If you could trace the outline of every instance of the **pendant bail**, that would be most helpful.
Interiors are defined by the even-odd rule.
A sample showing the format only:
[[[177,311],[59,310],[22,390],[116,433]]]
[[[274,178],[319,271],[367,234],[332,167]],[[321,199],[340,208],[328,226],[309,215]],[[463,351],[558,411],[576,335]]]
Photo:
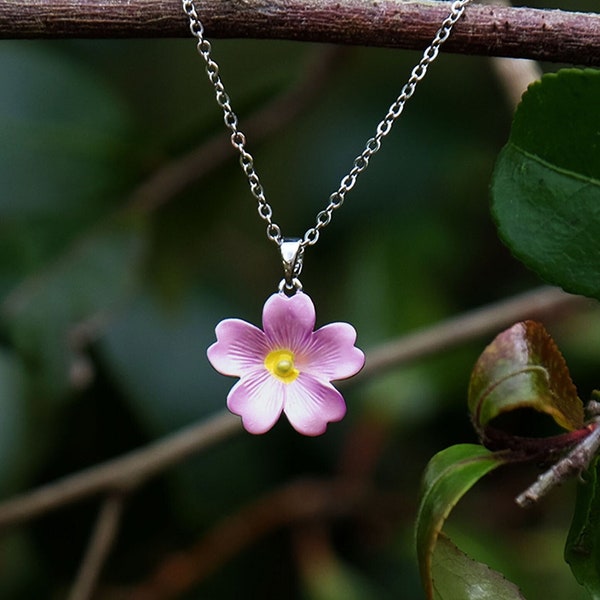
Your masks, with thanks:
[[[302,270],[304,249],[301,238],[284,238],[280,245],[280,250],[284,271],[284,278],[281,282],[279,287],[280,291],[286,290],[291,291],[291,290],[300,291],[302,286],[298,278]]]

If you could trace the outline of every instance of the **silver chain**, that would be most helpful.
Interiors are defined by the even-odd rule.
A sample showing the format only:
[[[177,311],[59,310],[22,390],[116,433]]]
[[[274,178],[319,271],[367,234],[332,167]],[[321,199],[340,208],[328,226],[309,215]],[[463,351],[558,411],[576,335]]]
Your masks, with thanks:
[[[377,125],[375,135],[367,141],[363,150],[355,159],[349,173],[341,179],[338,189],[330,195],[328,205],[316,215],[316,224],[307,230],[299,242],[299,251],[302,252],[306,246],[314,245],[319,239],[320,231],[330,223],[334,211],[342,206],[346,195],[355,185],[359,175],[366,169],[372,156],[380,150],[382,141],[390,132],[394,123],[402,114],[405,104],[413,95],[418,84],[425,76],[429,67],[435,60],[443,43],[448,39],[455,24],[460,19],[471,0],[454,0],[448,15],[442,22],[430,45],[425,49],[419,62],[413,69],[409,78],[403,87],[398,97],[390,106],[385,116]],[[275,242],[280,248],[285,239],[282,234],[281,229],[273,220],[273,211],[265,196],[263,187],[256,171],[253,157],[246,149],[246,138],[238,126],[238,117],[231,107],[230,100],[220,77],[218,64],[212,59],[210,42],[204,37],[204,28],[198,16],[193,0],[182,0],[183,9],[189,19],[189,29],[197,40],[197,51],[205,61],[208,77],[214,88],[217,103],[223,111],[225,125],[231,132],[231,143],[239,152],[241,166],[248,180],[251,192],[258,203],[258,214],[267,224],[266,232],[268,239]]]

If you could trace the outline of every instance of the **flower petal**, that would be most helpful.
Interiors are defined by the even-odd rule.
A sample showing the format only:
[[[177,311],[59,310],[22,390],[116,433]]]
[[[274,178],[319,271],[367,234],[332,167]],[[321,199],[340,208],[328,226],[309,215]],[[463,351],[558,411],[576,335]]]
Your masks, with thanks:
[[[291,424],[299,433],[309,436],[316,436],[325,432],[328,422],[340,421],[346,415],[346,407],[343,397],[338,390],[328,383],[320,381],[309,374],[301,373],[295,382],[287,385],[284,412]]]
[[[271,429],[281,415],[284,402],[286,385],[272,377],[266,370],[256,371],[250,375],[241,379],[230,391],[227,398],[227,406],[232,413],[241,416],[244,428],[249,432],[255,434],[262,434]]]
[[[264,359],[269,351],[265,334],[258,328],[240,319],[227,319],[220,322],[216,328],[217,341],[207,349],[207,356],[213,367],[223,375],[242,377],[259,367],[263,367]]]
[[[295,351],[305,345],[313,331],[315,323],[315,311],[313,303],[309,296],[301,292],[297,292],[293,296],[289,297],[282,293],[276,293],[269,297],[264,306],[263,313],[263,329],[273,349],[280,348],[286,348]]]
[[[309,346],[301,357],[298,357],[297,368],[301,371],[306,371],[321,379],[325,379],[329,381],[343,379],[353,376],[361,370],[364,365],[365,357],[362,351],[354,346],[356,339],[356,332],[353,326],[347,323],[337,322],[322,327],[313,334]]]

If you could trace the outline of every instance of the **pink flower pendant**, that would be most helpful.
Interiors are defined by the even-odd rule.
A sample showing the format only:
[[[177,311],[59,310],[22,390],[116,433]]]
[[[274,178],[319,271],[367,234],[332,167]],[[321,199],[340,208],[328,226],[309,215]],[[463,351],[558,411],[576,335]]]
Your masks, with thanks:
[[[263,309],[263,330],[240,319],[225,319],[216,326],[217,341],[208,348],[207,355],[213,367],[222,374],[241,378],[230,391],[227,398],[227,406],[232,413],[241,416],[244,428],[250,433],[261,434],[272,428],[283,411],[291,424],[299,433],[309,436],[316,436],[325,432],[328,423],[340,421],[346,413],[346,405],[342,395],[330,382],[351,377],[361,370],[365,360],[363,352],[355,347],[356,331],[350,324],[341,322],[329,324],[314,331],[316,317],[313,302],[307,294],[298,291],[290,297],[282,292],[274,294],[267,299]]]

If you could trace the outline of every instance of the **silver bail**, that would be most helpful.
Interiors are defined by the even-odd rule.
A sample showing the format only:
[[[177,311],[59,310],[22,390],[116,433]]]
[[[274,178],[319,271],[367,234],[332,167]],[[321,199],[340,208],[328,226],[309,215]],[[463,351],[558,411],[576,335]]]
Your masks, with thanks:
[[[280,245],[280,250],[284,271],[284,279],[280,288],[284,286],[288,290],[294,289],[297,291],[301,289],[301,285],[298,278],[302,269],[304,249],[301,238],[284,238]]]

